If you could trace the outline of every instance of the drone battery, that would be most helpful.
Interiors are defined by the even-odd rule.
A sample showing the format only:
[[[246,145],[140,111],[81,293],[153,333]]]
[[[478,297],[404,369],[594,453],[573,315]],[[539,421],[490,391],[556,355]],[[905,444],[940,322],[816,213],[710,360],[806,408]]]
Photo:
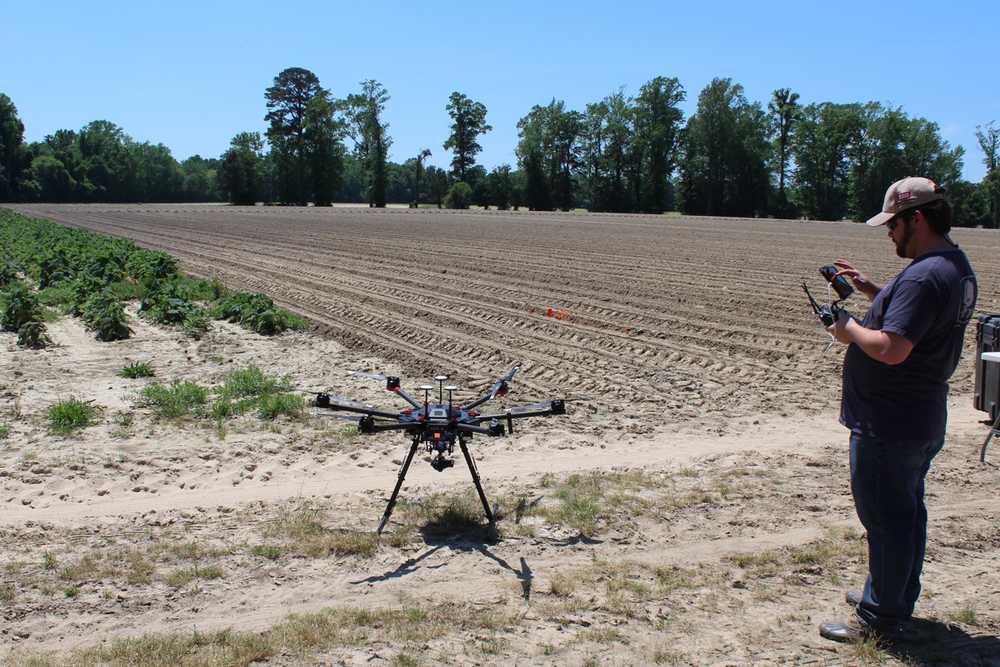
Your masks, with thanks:
[[[986,362],[982,360],[982,353],[1000,351],[1000,315],[996,314],[980,316],[976,323],[976,351],[975,374],[974,409],[989,413],[991,420],[995,420],[1000,412],[1000,364]]]

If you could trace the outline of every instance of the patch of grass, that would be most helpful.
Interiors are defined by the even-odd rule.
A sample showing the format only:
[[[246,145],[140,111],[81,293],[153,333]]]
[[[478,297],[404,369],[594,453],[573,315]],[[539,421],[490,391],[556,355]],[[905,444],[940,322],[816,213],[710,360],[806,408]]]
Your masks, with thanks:
[[[561,482],[543,478],[543,485],[552,489],[552,497],[559,502],[555,506],[543,505],[530,512],[542,515],[547,521],[573,529],[583,535],[593,535],[602,526],[621,520],[629,521],[646,509],[649,503],[642,497],[643,492],[660,484],[659,480],[644,473],[635,471],[620,472],[592,471],[594,472],[573,474]]]
[[[10,433],[10,427],[6,424],[0,423],[0,440],[6,439]]]
[[[61,568],[58,575],[61,580],[71,582],[103,579],[111,576],[115,570],[110,564],[105,563],[97,556],[89,554],[82,557],[78,560]]]
[[[151,377],[155,377],[155,371],[151,364],[147,362],[132,362],[121,369],[118,373],[120,377],[132,379]]]
[[[869,637],[856,642],[849,643],[850,653],[858,665],[879,665],[886,664],[892,660],[892,656],[884,650],[882,642],[878,639],[873,637]]]
[[[129,436],[134,422],[134,413],[119,411],[113,416],[112,421],[116,427],[110,435],[116,438],[125,438]]]
[[[953,622],[971,626],[977,626],[978,622],[977,615],[974,609],[968,607],[945,613],[945,618],[950,621]]]
[[[431,536],[449,536],[472,533],[480,534],[488,528],[480,500],[473,492],[469,491],[459,495],[440,493],[434,493],[422,498],[402,500],[397,509],[400,518],[406,524],[417,527],[423,534]]]
[[[376,552],[378,544],[377,536],[372,532],[328,528],[323,525],[321,510],[307,503],[296,507],[283,509],[264,531],[266,536],[282,538],[286,541],[281,548],[283,552],[296,554],[313,558],[323,558],[331,555],[339,557],[348,556],[371,557]]]
[[[199,565],[176,570],[165,577],[165,583],[170,586],[176,588],[180,588],[185,586],[196,580],[208,580],[217,579],[223,577],[223,572],[220,566],[214,565],[203,566]]]
[[[93,424],[100,409],[88,401],[83,401],[76,399],[67,399],[56,403],[50,406],[47,411],[47,418],[49,430],[55,433],[66,434],[72,434]]]
[[[149,407],[159,416],[166,418],[179,418],[194,414],[199,414],[207,401],[208,393],[207,389],[189,381],[173,382],[169,387],[158,383],[145,387],[141,392],[145,405]]]
[[[55,570],[58,565],[58,560],[56,556],[52,553],[46,550],[43,554],[43,559],[42,563],[43,569],[48,571]]]
[[[658,665],[682,665],[693,664],[688,655],[675,649],[670,645],[666,644],[662,644],[657,646],[653,649],[651,658],[653,662]]]
[[[65,312],[74,302],[74,293],[72,284],[68,282],[63,282],[46,287],[38,292],[38,299],[41,304],[53,308],[59,308]]]
[[[279,377],[267,375],[257,367],[252,366],[247,368],[234,371],[226,376],[219,392],[220,397],[234,399],[250,397],[258,397],[270,394],[290,391],[293,387],[290,376]]]
[[[266,420],[273,420],[282,415],[290,417],[296,417],[302,414],[304,407],[304,400],[301,395],[289,393],[264,395],[260,398],[257,413],[260,418]]]
[[[150,583],[155,572],[155,566],[138,550],[129,550],[124,554],[125,558],[125,578],[128,584],[133,585],[145,585]]]
[[[0,585],[0,603],[6,604],[10,604],[14,602],[16,598],[16,592],[14,586],[11,584]]]
[[[258,544],[251,546],[249,551],[251,555],[271,560],[277,560],[283,555],[283,550],[281,546],[270,544]]]
[[[576,591],[577,581],[575,577],[563,572],[557,572],[550,578],[550,587],[549,592],[558,597],[569,597]]]
[[[28,660],[51,660],[50,664],[106,665],[110,667],[174,667],[178,665],[216,667],[264,662],[271,657],[287,654],[293,662],[306,662],[317,653],[344,647],[357,647],[374,642],[428,642],[451,634],[490,633],[513,627],[522,617],[483,607],[446,602],[427,607],[408,606],[378,609],[328,609],[316,613],[291,615],[285,621],[262,632],[238,632],[230,629],[212,632],[151,633],[133,637],[121,637],[59,656],[48,654],[20,654],[18,665],[26,665]]]
[[[151,545],[148,551],[149,557],[155,560],[168,562],[181,560],[192,561],[197,561],[231,555],[235,551],[227,547],[216,547],[200,542],[191,540],[187,541],[162,540]]]

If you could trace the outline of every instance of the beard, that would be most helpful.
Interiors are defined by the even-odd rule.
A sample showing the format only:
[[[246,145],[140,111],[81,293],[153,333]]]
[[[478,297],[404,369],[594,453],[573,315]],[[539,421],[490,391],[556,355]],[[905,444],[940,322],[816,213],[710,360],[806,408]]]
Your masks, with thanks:
[[[895,242],[895,248],[897,255],[901,258],[909,258],[910,256],[907,251],[907,247],[913,236],[913,225],[908,221],[899,223],[903,225],[903,232],[898,242]]]

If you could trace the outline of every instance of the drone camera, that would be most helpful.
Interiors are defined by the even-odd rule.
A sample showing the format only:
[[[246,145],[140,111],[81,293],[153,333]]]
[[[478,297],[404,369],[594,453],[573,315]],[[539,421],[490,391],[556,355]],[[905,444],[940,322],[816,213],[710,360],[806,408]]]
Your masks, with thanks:
[[[396,376],[390,376],[386,378],[386,390],[393,392],[398,391],[400,387],[400,378]]]
[[[330,396],[325,393],[319,393],[315,400],[315,406],[319,408],[330,408]]]
[[[361,418],[358,423],[358,429],[361,434],[373,434],[376,432],[375,427],[375,421],[372,415],[368,415]]]
[[[551,415],[565,415],[566,413],[564,400],[561,399],[551,400]]]
[[[837,276],[838,268],[833,265],[826,265],[819,269],[820,274],[830,283],[837,294],[840,300],[847,299],[854,291],[852,287],[844,276]]]
[[[439,456],[431,460],[431,467],[441,473],[444,469],[449,468],[454,466],[454,460]]]

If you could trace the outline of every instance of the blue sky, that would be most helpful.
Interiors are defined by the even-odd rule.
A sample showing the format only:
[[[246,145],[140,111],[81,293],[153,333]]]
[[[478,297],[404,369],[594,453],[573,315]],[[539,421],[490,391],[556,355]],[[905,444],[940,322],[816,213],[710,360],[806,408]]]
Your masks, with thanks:
[[[210,2],[27,2],[0,0],[2,51],[0,58],[0,89],[14,100],[31,142],[61,128],[78,129],[91,120],[107,118],[139,141],[164,142],[179,160],[194,154],[218,157],[238,131],[264,130],[264,91],[279,71],[292,66],[309,68],[338,97],[357,91],[361,80],[372,78],[383,83],[391,95],[386,115],[394,142],[389,157],[401,162],[425,147],[432,149],[431,163],[446,167],[451,157],[441,147],[448,134],[447,97],[455,89],[486,105],[493,131],[483,137],[479,162],[489,168],[515,159],[516,123],[535,104],[544,104],[554,97],[579,110],[620,88],[633,95],[646,80],[660,75],[677,77],[687,91],[686,116],[694,112],[699,91],[714,77],[728,77],[743,85],[748,99],[766,104],[773,88],[788,87],[800,94],[802,103],[878,100],[938,123],[945,139],[966,149],[964,177],[978,182],[985,171],[974,133],[977,125],[1000,119],[1000,36],[1000,3],[981,1],[943,3],[813,2],[588,2],[509,1],[502,3],[444,2]]]

